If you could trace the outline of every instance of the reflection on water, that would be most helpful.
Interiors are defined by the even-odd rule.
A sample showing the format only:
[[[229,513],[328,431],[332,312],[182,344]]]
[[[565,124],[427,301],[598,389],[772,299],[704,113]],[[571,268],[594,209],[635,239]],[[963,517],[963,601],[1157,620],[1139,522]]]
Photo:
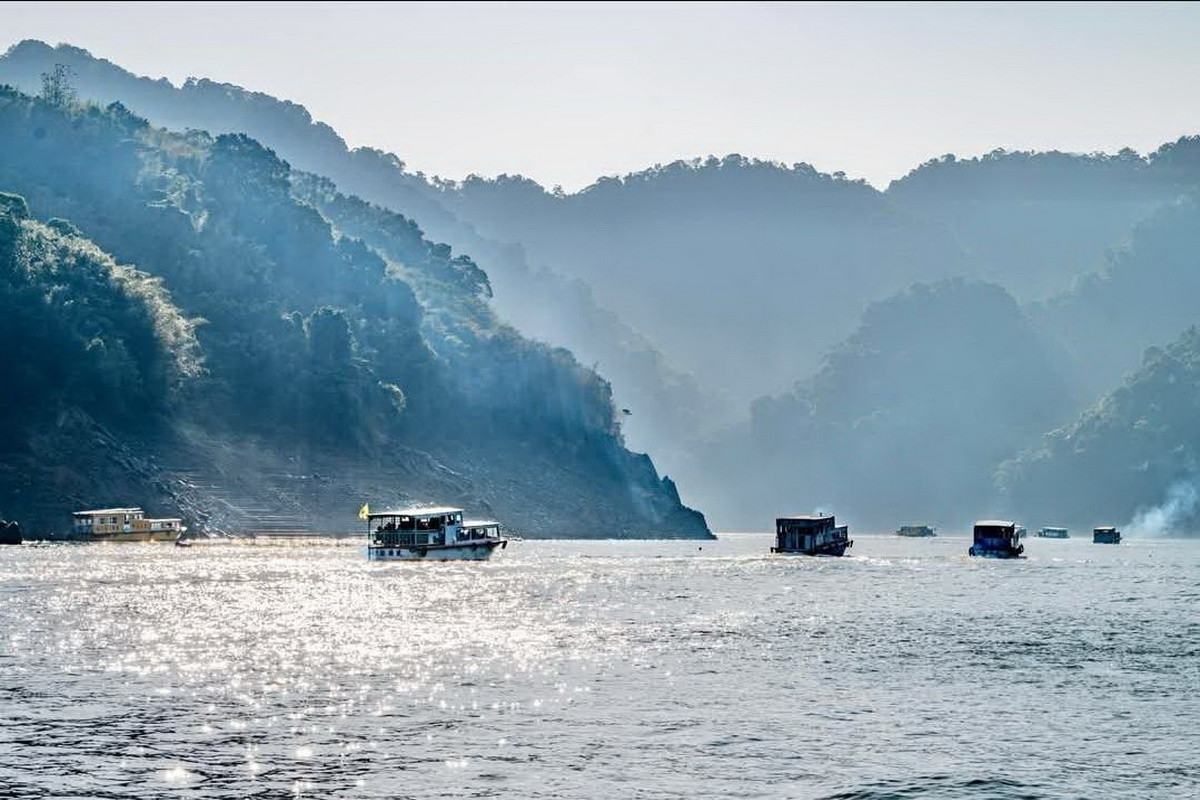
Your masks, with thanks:
[[[1159,541],[1100,548],[1082,540],[1035,541],[1021,563],[967,559],[965,538],[918,540],[857,536],[852,559],[767,557],[768,536],[743,535],[712,542],[518,542],[488,564],[368,563],[354,544],[332,541],[173,547],[160,545],[25,546],[0,550],[0,784],[7,797],[752,797],[1182,797],[1196,791],[1200,758],[1200,542]]]

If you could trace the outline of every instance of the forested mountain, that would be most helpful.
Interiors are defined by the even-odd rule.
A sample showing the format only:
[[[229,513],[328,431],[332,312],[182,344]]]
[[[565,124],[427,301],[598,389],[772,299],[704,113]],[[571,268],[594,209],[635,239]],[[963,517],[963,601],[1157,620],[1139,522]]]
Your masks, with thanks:
[[[1052,431],[1042,442],[1004,465],[999,484],[1010,495],[1008,503],[1031,514],[1084,528],[1104,524],[1120,524],[1140,516],[1147,533],[1179,533],[1200,531],[1200,353],[1200,328],[1192,327],[1167,347],[1148,349],[1140,369],[1072,423]]]
[[[735,488],[736,503],[708,506],[708,512],[722,524],[734,524],[747,507],[809,512],[817,507],[836,511],[850,521],[879,531],[906,521],[955,524],[1002,510],[991,482],[994,467],[1044,431],[1070,417],[1076,407],[1060,353],[1030,325],[1011,296],[995,285],[957,279],[917,286],[868,308],[857,331],[832,350],[821,369],[787,393],[754,401],[751,422],[714,440],[687,479],[715,492],[718,484]]]
[[[250,502],[271,508],[291,497],[301,516],[327,527],[347,527],[361,501],[440,500],[464,503],[534,535],[706,535],[702,517],[680,506],[672,483],[659,480],[648,459],[625,451],[608,384],[564,351],[528,341],[498,321],[486,302],[488,277],[471,259],[428,241],[414,223],[395,213],[361,221],[356,239],[340,235],[318,209],[294,196],[293,174],[287,162],[245,135],[174,134],[155,128],[117,102],[106,108],[37,99],[6,88],[0,94],[0,186],[26,198],[32,216],[65,218],[51,227],[94,256],[139,304],[119,305],[112,281],[57,281],[44,290],[53,296],[29,310],[28,330],[52,339],[62,338],[49,327],[57,302],[84,318],[95,312],[98,332],[83,352],[63,344],[63,358],[15,389],[17,396],[43,397],[45,418],[14,421],[4,437],[13,454],[48,462],[80,463],[68,442],[39,453],[33,447],[49,419],[86,418],[80,452],[101,439],[135,465],[145,487],[187,496],[194,521],[215,527],[239,522],[218,492],[199,491],[205,482],[237,486]],[[51,482],[36,487],[0,486],[3,510],[46,524],[75,505],[114,502],[103,487]],[[54,279],[72,268],[50,232],[26,220],[23,203],[11,198],[9,269]],[[120,394],[154,415],[123,413],[119,426],[97,407],[78,403],[73,381],[110,367]],[[38,293],[38,288],[13,282],[6,306]],[[168,351],[204,368],[166,368]],[[97,248],[159,280],[114,265]],[[44,391],[57,374],[63,392]],[[67,331],[80,340],[91,328]]]
[[[331,127],[313,119],[301,105],[205,78],[190,79],[177,88],[168,81],[139,77],[80,48],[24,40],[0,57],[0,80],[32,94],[40,91],[42,76],[60,63],[69,69],[71,81],[80,98],[104,105],[118,101],[159,126],[174,130],[202,129],[213,134],[245,133],[274,150],[293,167],[332,179],[339,190],[401,213],[418,222],[431,238],[468,254],[487,272],[494,295],[491,302],[503,319],[516,325],[524,334],[569,349],[615,384],[616,403],[636,410],[625,422],[625,435],[638,446],[658,452],[679,446],[721,404],[722,396],[696,391],[695,379],[670,364],[649,340],[595,301],[587,284],[567,278],[548,267],[531,268],[522,245],[488,240],[441,205],[440,190],[422,175],[410,172],[397,156],[370,148],[350,149]]]

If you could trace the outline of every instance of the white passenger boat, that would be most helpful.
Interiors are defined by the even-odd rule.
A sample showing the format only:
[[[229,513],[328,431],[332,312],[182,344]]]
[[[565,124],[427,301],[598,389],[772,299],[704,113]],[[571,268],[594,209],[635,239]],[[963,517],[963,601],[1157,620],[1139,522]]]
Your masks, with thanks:
[[[368,559],[373,560],[487,560],[496,548],[505,548],[508,540],[501,536],[500,525],[494,521],[463,521],[463,509],[448,507],[418,507],[365,513],[368,524]]]

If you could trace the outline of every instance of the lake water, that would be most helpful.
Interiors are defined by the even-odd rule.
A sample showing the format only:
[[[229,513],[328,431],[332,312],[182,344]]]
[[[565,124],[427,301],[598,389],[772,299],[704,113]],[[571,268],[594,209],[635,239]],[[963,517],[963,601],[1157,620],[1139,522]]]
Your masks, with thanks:
[[[1200,794],[1200,541],[1128,541],[1118,546],[1027,538],[1027,561],[970,560],[966,538],[904,539],[857,535],[852,558],[768,557],[766,535],[731,535],[714,542],[515,542],[488,564],[369,564],[354,543],[331,541],[175,547],[151,544],[0,547],[0,787],[3,798],[252,797],[779,798],[1185,798]]]

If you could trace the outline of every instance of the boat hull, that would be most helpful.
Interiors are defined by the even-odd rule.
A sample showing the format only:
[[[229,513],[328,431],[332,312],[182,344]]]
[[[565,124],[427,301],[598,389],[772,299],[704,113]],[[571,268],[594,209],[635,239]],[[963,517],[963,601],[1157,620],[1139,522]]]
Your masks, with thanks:
[[[811,549],[799,550],[793,550],[776,548],[772,548],[771,551],[778,554],[789,555],[826,556],[833,556],[837,557],[844,556],[846,550],[853,546],[853,540],[838,542],[820,546]]]
[[[1024,546],[1022,545],[1016,548],[1000,549],[986,549],[973,546],[969,548],[968,554],[974,557],[1004,559],[1023,558]]]
[[[170,531],[149,531],[127,532],[111,534],[93,534],[81,538],[80,541],[95,542],[166,542],[175,541],[180,535],[179,531],[174,530]]]
[[[385,547],[369,546],[367,550],[368,559],[375,561],[413,561],[488,560],[497,548],[506,548],[507,540],[496,540],[465,542],[448,545],[421,545],[410,547]]]

